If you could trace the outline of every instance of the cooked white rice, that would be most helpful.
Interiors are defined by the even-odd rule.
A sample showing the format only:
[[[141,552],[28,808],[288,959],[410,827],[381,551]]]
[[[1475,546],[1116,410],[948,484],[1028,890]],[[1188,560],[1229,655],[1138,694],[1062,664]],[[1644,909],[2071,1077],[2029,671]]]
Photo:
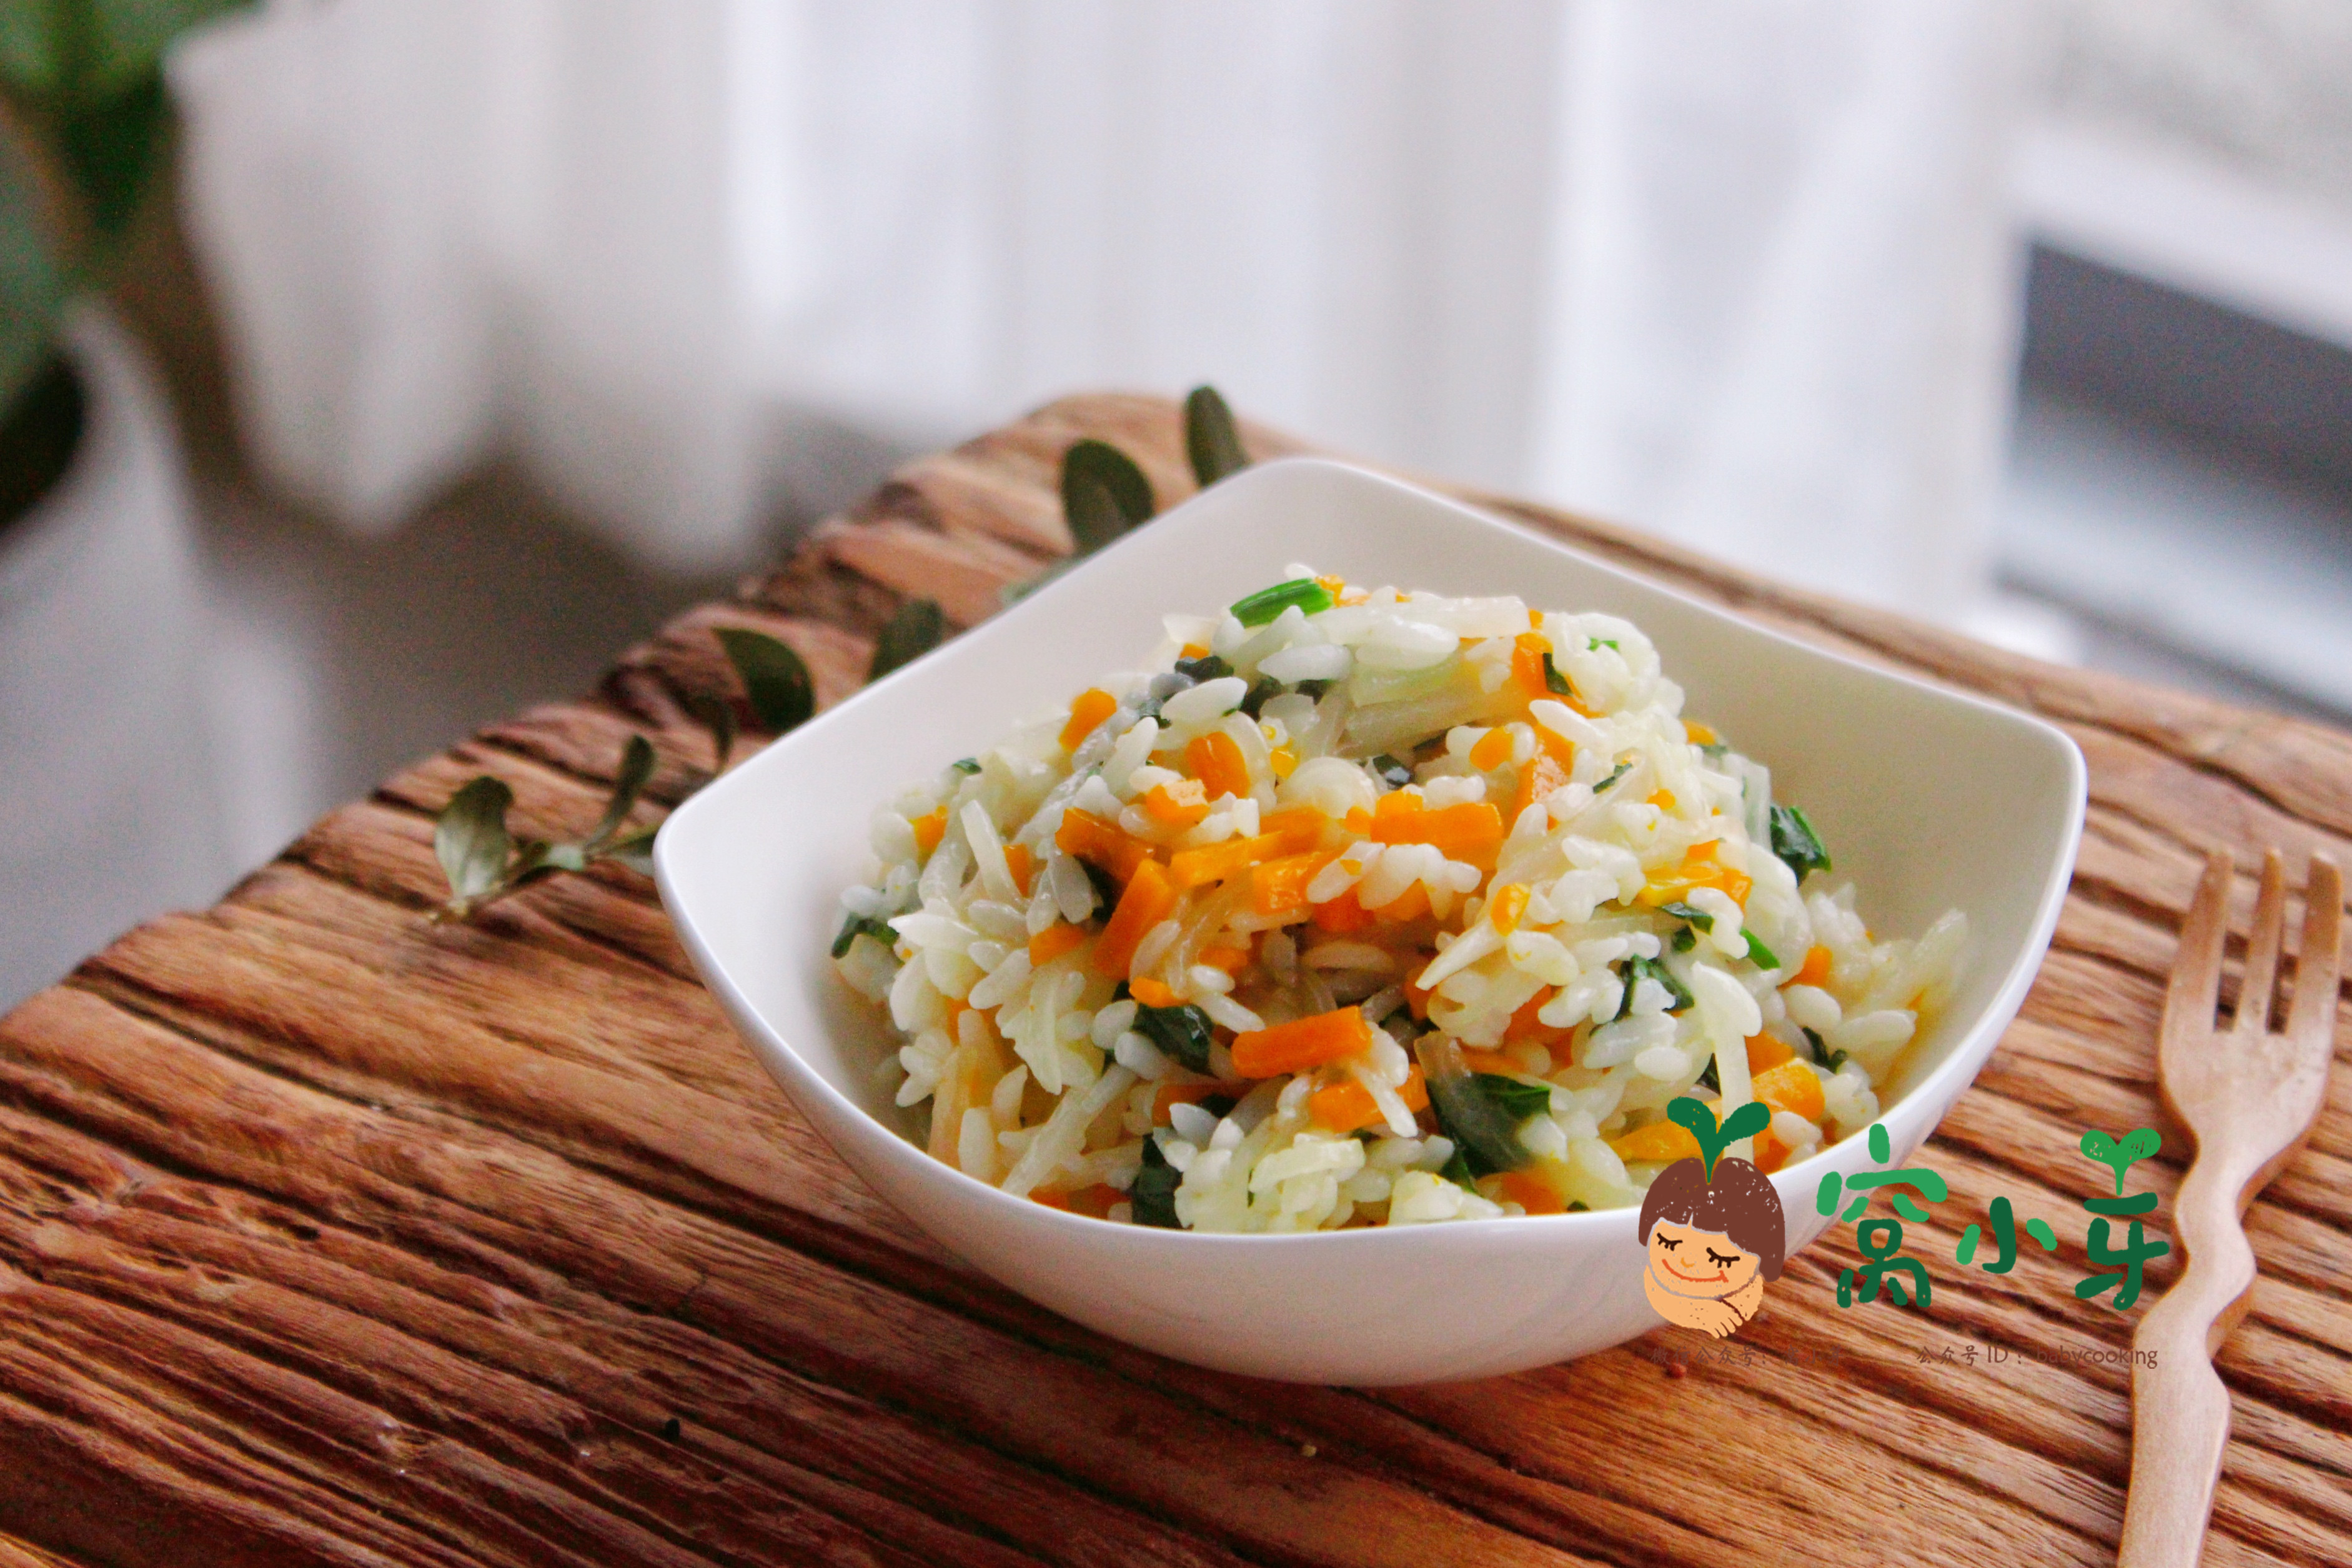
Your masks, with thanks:
[[[1916,940],[1875,940],[1846,886],[1808,870],[1809,823],[1775,810],[1768,770],[1680,717],[1683,697],[1639,628],[1612,616],[1529,611],[1519,600],[1365,590],[1297,567],[1293,581],[1215,616],[1171,615],[1144,672],[1118,677],[890,802],[875,815],[871,874],[846,892],[835,963],[845,981],[887,1011],[903,1047],[883,1066],[903,1107],[929,1102],[930,1152],[1006,1191],[1103,1217],[1221,1231],[1296,1231],[1631,1205],[1689,1139],[1663,1109],[1687,1093],[1727,1110],[1760,1096],[1776,1112],[1748,1154],[1772,1170],[1867,1127],[1919,1023],[1948,994],[1966,943],[1966,917],[1948,911]]]

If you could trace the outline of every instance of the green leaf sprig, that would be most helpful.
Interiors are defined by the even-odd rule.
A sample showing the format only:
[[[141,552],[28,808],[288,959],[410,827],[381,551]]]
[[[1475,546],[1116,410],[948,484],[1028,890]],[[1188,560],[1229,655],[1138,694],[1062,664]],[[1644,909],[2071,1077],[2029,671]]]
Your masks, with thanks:
[[[1666,1109],[1668,1118],[1691,1132],[1700,1148],[1706,1180],[1710,1186],[1718,1159],[1731,1143],[1763,1131],[1770,1125],[1771,1112],[1761,1101],[1749,1100],[1730,1112],[1719,1124],[1712,1108],[1696,1098],[1685,1096],[1671,1100]]]
[[[435,850],[450,888],[450,898],[433,911],[434,921],[467,921],[499,900],[546,877],[606,861],[650,874],[653,828],[621,837],[618,832],[655,770],[654,749],[642,736],[630,738],[604,818],[587,837],[576,842],[513,841],[505,819],[514,799],[509,785],[485,774],[460,787],[436,818]],[[1108,442],[1083,437],[1066,450],[1057,484],[1075,549],[1072,563],[1156,516],[1159,502],[1148,479],[1132,458]],[[743,686],[746,704],[761,726],[779,737],[806,721],[816,710],[814,684],[803,659],[782,640],[746,628],[722,627],[715,635]],[[1187,396],[1184,414],[1187,453],[1198,484],[1205,489],[1250,462],[1229,409],[1213,387],[1202,384]],[[878,636],[866,679],[877,680],[940,645],[950,629],[938,602],[920,596],[900,604]],[[714,737],[714,778],[728,768],[740,733],[734,705],[710,693],[688,697],[687,709]],[[1005,591],[1008,605],[1068,567],[1066,563]]]
[[[654,826],[624,835],[622,828],[656,769],[655,748],[641,735],[627,741],[603,817],[578,841],[513,840],[506,821],[514,795],[506,783],[488,774],[471,779],[454,795],[436,818],[435,850],[451,895],[430,914],[435,922],[469,921],[496,902],[554,874],[609,862],[650,876]],[[748,628],[721,627],[714,634],[743,687],[747,705],[761,727],[779,736],[807,721],[815,710],[814,684],[802,657],[782,640]],[[938,602],[919,597],[902,604],[880,633],[867,678],[870,681],[919,657],[944,639],[948,627]],[[734,707],[725,699],[704,693],[688,700],[688,710],[713,733],[715,761],[710,778],[727,770],[739,734]]]

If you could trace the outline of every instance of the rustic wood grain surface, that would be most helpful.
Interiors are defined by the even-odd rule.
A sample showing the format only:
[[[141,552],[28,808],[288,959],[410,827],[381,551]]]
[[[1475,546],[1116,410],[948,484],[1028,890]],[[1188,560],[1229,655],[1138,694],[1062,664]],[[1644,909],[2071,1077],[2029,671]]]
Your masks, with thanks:
[[[1174,407],[1155,398],[1076,398],[908,470],[769,576],[629,652],[592,699],[531,712],[405,773],[319,824],[215,908],[142,927],[0,1022],[0,1564],[1380,1563],[2073,1563],[2113,1561],[2128,1450],[2127,1368],[2067,1352],[2122,1352],[2131,1321],[2072,1296],[2084,1265],[2081,1203],[2105,1175],[2073,1150],[2080,1131],[2157,1122],[2152,1041],[2178,924],[2210,844],[2239,853],[2242,931],[2258,845],[2352,852],[2352,737],[1995,652],[1906,620],[1771,586],[1646,539],[1492,497],[1494,508],[1801,637],[1993,695],[2063,724],[2090,758],[2091,818],[2057,942],[2019,1021],[1925,1155],[1953,1193],[1909,1244],[1937,1278],[1930,1313],[1834,1305],[1843,1242],[1811,1248],[1718,1360],[1674,1330],[1582,1362],[1483,1384],[1372,1392],[1284,1387],[1202,1373],[1113,1345],[1010,1298],[898,1224],[802,1123],[699,988],[647,882],[615,869],[551,881],[467,928],[432,927],[431,814],[463,779],[488,769],[514,785],[521,829],[574,832],[593,818],[626,735],[647,733],[667,759],[644,819],[689,788],[710,752],[680,698],[732,687],[709,629],[757,626],[795,644],[830,701],[856,686],[874,632],[902,595],[932,594],[963,624],[1067,547],[1051,487],[1060,448],[1093,433],[1139,456],[1164,499],[1188,492]],[[2248,1216],[2263,1278],[2221,1362],[2237,1413],[2207,1562],[2346,1563],[2352,1544],[2352,1072],[2337,1071],[2315,1139]],[[2000,1278],[1952,1264],[1956,1234],[1998,1194],[2057,1223],[2063,1246]],[[2169,1198],[2186,1150],[2176,1130],[2148,1180]],[[1290,444],[1252,428],[1260,457]]]

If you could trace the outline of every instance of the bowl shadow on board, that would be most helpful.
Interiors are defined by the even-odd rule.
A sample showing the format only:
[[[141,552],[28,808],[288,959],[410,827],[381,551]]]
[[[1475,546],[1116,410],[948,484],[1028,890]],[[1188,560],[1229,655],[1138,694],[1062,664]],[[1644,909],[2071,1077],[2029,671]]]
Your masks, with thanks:
[[[686,803],[662,830],[656,855],[662,894],[698,968],[755,1052],[845,1161],[915,1224],[1013,1290],[1111,1336],[1190,1362],[1255,1375],[1365,1384],[1435,1381],[1516,1370],[1605,1348],[1658,1325],[1643,1300],[1633,1209],[1287,1237],[1209,1236],[1108,1224],[1013,1198],[929,1157],[876,1068],[896,1047],[883,1016],[841,984],[827,958],[842,889],[866,870],[867,817],[898,792],[1149,654],[1168,610],[1211,611],[1280,578],[1294,560],[1362,581],[1461,594],[1516,593],[1535,605],[1609,611],[1641,625],[1687,695],[1685,709],[1772,769],[1775,797],[1805,805],[1876,931],[1915,935],[1948,907],[1969,912],[1972,945],[1952,1001],[1906,1055],[1884,1115],[1898,1162],[1919,1144],[1980,1067],[2021,1000],[2054,927],[2079,837],[2085,787],[2080,752],[2053,726],[1981,700],[1856,663],[1753,626],[1520,528],[1382,477],[1318,459],[1290,459],[1248,468],[1138,531],[1022,602],[786,736]],[[1811,1197],[1822,1173],[1871,1168],[1863,1139],[1852,1138],[1775,1175],[1794,1251],[1826,1226]],[[1447,1330],[1432,1334],[1428,1313],[1442,1304]]]

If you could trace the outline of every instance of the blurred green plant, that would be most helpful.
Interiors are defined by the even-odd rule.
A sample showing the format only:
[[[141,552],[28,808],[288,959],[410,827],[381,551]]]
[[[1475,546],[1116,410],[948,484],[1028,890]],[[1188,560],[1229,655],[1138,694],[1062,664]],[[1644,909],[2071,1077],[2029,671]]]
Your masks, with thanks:
[[[161,65],[170,42],[189,27],[244,5],[248,0],[0,0],[0,526],[31,505],[64,470],[79,431],[80,393],[58,350],[66,302],[104,279],[168,142],[170,115]]]
[[[624,834],[623,826],[656,767],[656,754],[642,735],[627,740],[604,817],[579,841],[514,840],[505,820],[514,799],[510,786],[490,775],[477,776],[459,788],[436,816],[435,847],[451,894],[429,917],[436,921],[467,921],[498,900],[561,871],[579,871],[604,861],[650,875],[654,826]],[[1103,441],[1082,437],[1065,451],[1058,485],[1074,548],[1070,560],[1005,592],[1006,604],[1155,516],[1158,502],[1147,478],[1129,455]],[[776,637],[745,628],[725,627],[714,633],[744,692],[744,705],[760,727],[779,737],[809,720],[816,710],[813,679],[799,654]],[[1191,393],[1185,404],[1185,445],[1197,486],[1205,489],[1250,463],[1227,405],[1213,387],[1204,385]],[[933,598],[903,600],[879,633],[866,678],[875,681],[937,647],[950,633],[944,610]],[[687,709],[714,737],[714,767],[694,788],[727,770],[740,731],[733,702],[706,691],[687,698]]]

